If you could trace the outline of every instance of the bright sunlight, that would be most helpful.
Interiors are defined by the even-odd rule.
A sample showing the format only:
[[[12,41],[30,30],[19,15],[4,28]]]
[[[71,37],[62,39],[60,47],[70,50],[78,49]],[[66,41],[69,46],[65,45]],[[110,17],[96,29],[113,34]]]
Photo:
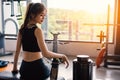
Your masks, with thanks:
[[[79,10],[86,10],[93,13],[100,13],[106,11],[108,4],[113,5],[114,5],[114,0],[48,0],[48,8],[62,8],[66,9]]]

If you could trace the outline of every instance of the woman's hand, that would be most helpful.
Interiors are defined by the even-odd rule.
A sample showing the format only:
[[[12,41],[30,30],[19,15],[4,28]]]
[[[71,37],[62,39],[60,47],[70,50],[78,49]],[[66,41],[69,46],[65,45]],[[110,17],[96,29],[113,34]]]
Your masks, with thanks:
[[[63,54],[62,57],[62,61],[65,65],[66,63],[66,67],[67,69],[69,65],[69,61],[66,55]]]
[[[12,71],[13,74],[17,74],[18,72],[18,70],[14,71]]]
[[[13,74],[17,74],[19,72],[17,68],[13,68],[12,72]]]

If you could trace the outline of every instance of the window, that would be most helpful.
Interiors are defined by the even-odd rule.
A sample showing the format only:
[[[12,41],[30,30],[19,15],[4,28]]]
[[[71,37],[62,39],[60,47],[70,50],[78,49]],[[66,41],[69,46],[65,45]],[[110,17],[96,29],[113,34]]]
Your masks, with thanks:
[[[99,39],[101,38],[97,37],[100,33],[101,31],[105,34],[103,35],[107,35],[106,30],[107,32],[107,25],[108,13],[110,14],[109,19],[109,42],[113,42],[113,38],[114,26],[113,27],[114,19],[114,1],[116,0],[47,0],[48,14],[48,26],[47,39],[51,39],[53,38],[51,33],[49,32],[55,32],[53,33],[59,32],[61,33],[58,38],[60,40],[80,41],[98,42],[101,40]],[[110,5],[109,7],[107,6]]]
[[[103,32],[106,37],[107,33],[107,27],[108,13],[110,14],[109,17],[109,42],[113,42],[114,32],[114,14],[115,10],[114,9],[115,0],[32,0],[30,1],[37,2],[42,2],[47,3],[47,7],[48,11],[46,18],[45,18],[46,20],[47,21],[42,24],[42,28],[45,34],[45,38],[50,40],[53,39],[53,34],[52,36],[51,32],[56,33],[58,33],[59,31],[60,35],[58,37],[59,40],[78,41],[91,42],[99,42],[100,40],[100,38],[96,36],[100,35],[101,30]],[[20,25],[23,21],[24,13],[26,8],[26,1],[21,1],[21,5],[22,13],[23,15],[21,16],[22,18],[21,20],[17,20]],[[20,8],[18,7],[16,7],[14,11],[15,11],[16,15],[18,13],[16,9],[16,8]],[[8,30],[6,27],[6,34],[8,34]],[[109,10],[108,12],[108,4],[110,5]],[[7,13],[12,13],[10,12],[4,12]],[[11,15],[9,14],[8,14],[9,17]],[[17,3],[16,5],[13,6],[17,6]],[[6,26],[8,26],[7,23]],[[9,27],[10,29],[12,28],[10,27]],[[106,39],[107,38],[103,39],[106,40]],[[12,7],[8,7],[10,8]],[[10,10],[12,9],[8,9]],[[13,32],[12,34],[14,34]],[[18,28],[19,30],[19,27]]]

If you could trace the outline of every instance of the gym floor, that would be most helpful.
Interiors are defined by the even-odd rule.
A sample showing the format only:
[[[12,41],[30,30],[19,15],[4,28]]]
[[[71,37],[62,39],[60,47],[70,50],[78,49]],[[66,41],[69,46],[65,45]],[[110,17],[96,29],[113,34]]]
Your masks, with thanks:
[[[120,80],[120,66],[109,66],[108,68],[102,67],[102,64],[101,67],[97,69],[95,65],[93,67],[93,77],[92,75],[93,79],[94,80]],[[68,56],[70,62],[70,66],[67,68],[66,69],[64,64],[60,64],[59,67],[58,77],[59,76],[61,76],[65,78],[65,80],[73,80],[73,60],[76,58],[72,56]],[[0,57],[0,60],[6,60],[12,62],[13,62],[13,55],[6,55],[8,56],[4,56]],[[22,59],[20,56],[18,64],[20,67],[20,64]],[[45,61],[46,61],[49,66],[51,64],[47,62],[50,62],[45,59]],[[94,57],[92,60],[95,61]]]

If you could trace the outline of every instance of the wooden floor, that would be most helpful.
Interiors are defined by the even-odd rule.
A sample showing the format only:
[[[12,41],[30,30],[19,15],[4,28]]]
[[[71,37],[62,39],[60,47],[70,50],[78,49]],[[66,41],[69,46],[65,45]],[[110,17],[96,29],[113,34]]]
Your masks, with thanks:
[[[102,64],[101,67],[97,69],[95,65],[93,67],[93,77],[92,75],[93,79],[94,80],[120,80],[120,66],[109,66],[108,68],[102,67]],[[75,58],[76,57],[68,56],[69,57],[70,65],[67,69],[66,69],[64,64],[60,64],[59,67],[59,74],[57,75],[62,76],[66,79],[64,80],[73,80],[73,61]],[[0,60],[6,60],[12,62],[13,62],[13,55],[8,55],[10,56],[6,56],[0,57]],[[49,62],[49,60],[48,62],[45,58],[45,60],[48,66],[49,65],[50,67],[51,64]],[[20,66],[20,65],[22,58],[20,57],[18,65]],[[93,61],[96,59],[92,59]]]

